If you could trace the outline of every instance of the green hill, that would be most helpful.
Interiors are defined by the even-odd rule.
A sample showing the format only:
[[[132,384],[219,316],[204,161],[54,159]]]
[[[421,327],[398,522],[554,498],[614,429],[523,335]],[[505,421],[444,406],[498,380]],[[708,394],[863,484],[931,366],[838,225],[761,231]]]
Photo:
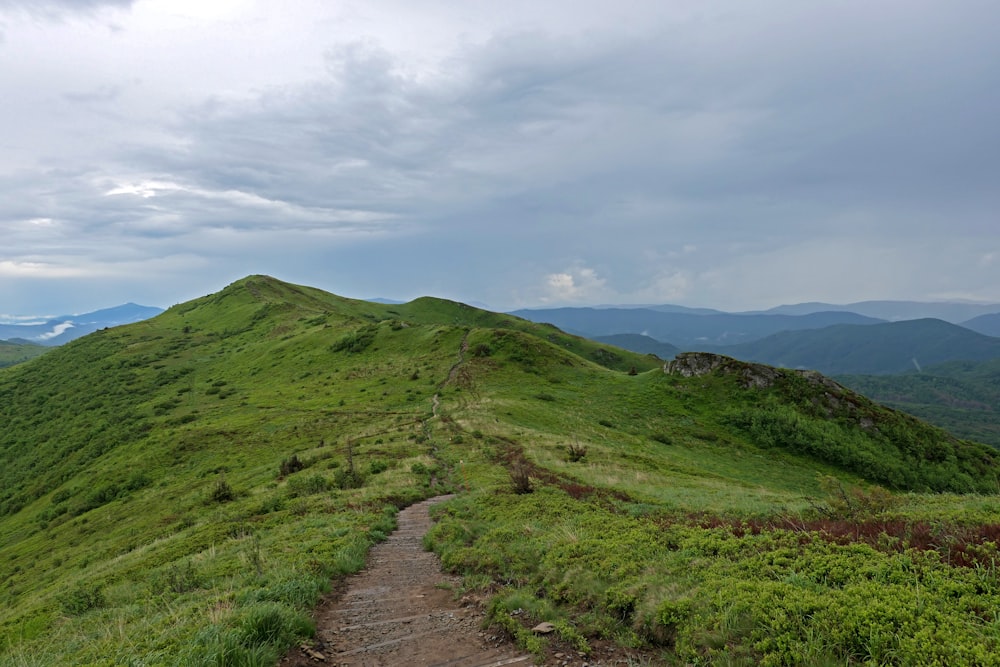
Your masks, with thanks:
[[[960,437],[972,439],[1000,448],[1000,359],[980,362],[952,362],[927,368],[923,371],[891,376],[839,376],[839,381],[872,399],[910,413],[946,429]]]
[[[902,373],[913,369],[956,360],[977,361],[1000,358],[1000,339],[980,334],[940,320],[923,319],[870,325],[837,325],[815,330],[782,332],[751,343],[712,349],[738,358],[790,368],[807,368],[833,375]]]
[[[0,664],[273,665],[284,648],[310,633],[309,611],[332,581],[362,567],[367,548],[393,530],[396,508],[443,491],[459,491],[459,498],[444,505],[429,544],[488,601],[492,621],[541,654],[546,648],[523,624],[549,619],[559,630],[549,645],[587,652],[590,641],[612,641],[645,649],[658,662],[704,663],[913,662],[915,656],[948,664],[996,664],[998,630],[987,618],[1000,602],[1000,586],[990,568],[1000,507],[992,496],[1000,470],[997,453],[869,401],[816,374],[784,371],[710,355],[683,355],[664,370],[658,360],[570,336],[547,327],[433,298],[393,306],[351,300],[256,275],[143,322],[91,334],[0,374]]]
[[[962,326],[969,329],[985,335],[997,337],[1000,336],[1000,313],[992,313],[979,316],[962,323]]]
[[[46,348],[30,343],[22,343],[11,341],[0,341],[0,368],[14,365],[36,357],[46,352]]]

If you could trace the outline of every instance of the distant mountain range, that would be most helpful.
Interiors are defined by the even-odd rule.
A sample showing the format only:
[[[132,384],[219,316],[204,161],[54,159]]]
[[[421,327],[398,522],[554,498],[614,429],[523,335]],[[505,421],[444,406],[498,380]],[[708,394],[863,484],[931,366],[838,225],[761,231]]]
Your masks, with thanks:
[[[23,324],[0,324],[0,340],[28,342],[48,346],[56,346],[104,328],[133,323],[153,317],[161,313],[164,309],[128,303],[123,305],[79,315],[68,315],[47,319],[43,322],[34,322]]]
[[[769,314],[800,315],[818,312],[845,311],[889,321],[896,321],[931,318],[938,319],[955,324],[959,324],[982,315],[1000,313],[1000,304],[985,304],[957,302],[884,301],[865,301],[843,305],[815,302],[781,306],[759,312]]]
[[[787,367],[815,369],[828,374],[892,374],[954,360],[982,360],[1000,358],[1000,304],[932,303],[901,301],[869,301],[843,305],[816,302],[781,306],[760,312],[725,313],[717,310],[674,305],[612,306],[519,310],[509,313],[535,322],[552,324],[565,331],[611,345],[668,359],[683,351],[711,351],[746,360]],[[16,349],[8,345],[3,351],[7,365],[37,355],[36,345],[56,346],[101,329],[145,320],[164,312],[159,308],[131,303],[79,315],[69,315],[25,323],[0,323],[0,341],[32,344]],[[375,299],[371,302],[392,303],[390,299]]]
[[[665,359],[679,351],[710,351],[749,361],[794,368],[807,368],[830,374],[880,374],[901,373],[924,366],[957,360],[977,361],[1000,358],[1000,304],[928,303],[897,301],[869,301],[846,305],[811,303],[782,306],[763,312],[730,313],[668,305],[662,306],[535,309],[514,311],[515,315],[535,321],[547,322],[575,334],[638,352],[653,353]]]
[[[1000,337],[1000,313],[993,313],[991,314],[981,315],[972,319],[962,323],[962,326],[982,334],[996,337]]]
[[[822,312],[799,315],[767,314],[748,314],[669,312],[647,308],[624,309],[618,308],[560,308],[540,310],[518,310],[510,314],[537,322],[550,323],[568,332],[592,338],[626,333],[639,334],[686,349],[701,349],[707,346],[729,345],[754,341],[778,332],[821,328],[836,324],[873,324],[885,321],[849,312]]]
[[[654,354],[664,360],[671,359],[683,351],[679,348],[671,344],[658,341],[650,337],[639,334],[614,334],[616,335],[594,337],[593,340],[626,349],[635,352]]]
[[[827,374],[893,374],[954,360],[983,361],[1000,357],[1000,338],[987,336],[938,319],[920,319],[863,326],[853,325],[837,325],[815,330],[781,332],[753,342],[730,346],[709,348],[741,359],[789,368],[808,368]]]

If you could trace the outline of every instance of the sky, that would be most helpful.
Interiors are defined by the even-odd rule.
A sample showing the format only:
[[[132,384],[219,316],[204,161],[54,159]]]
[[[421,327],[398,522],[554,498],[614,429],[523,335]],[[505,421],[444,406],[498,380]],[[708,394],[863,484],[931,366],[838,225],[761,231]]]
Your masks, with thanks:
[[[0,314],[70,314],[131,302],[165,307],[218,290],[249,274],[264,274],[356,298],[438,296],[504,310],[533,306],[669,303],[742,311],[810,300],[843,303],[871,299],[1000,301],[1000,4],[992,0],[837,0],[614,0],[363,0],[0,0]]]

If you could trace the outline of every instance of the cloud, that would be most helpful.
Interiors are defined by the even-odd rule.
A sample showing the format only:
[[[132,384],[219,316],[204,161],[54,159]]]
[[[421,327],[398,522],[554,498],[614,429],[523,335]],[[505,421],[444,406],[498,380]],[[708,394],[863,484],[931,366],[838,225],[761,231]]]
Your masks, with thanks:
[[[122,85],[116,85],[102,84],[88,91],[72,92],[63,93],[64,98],[70,101],[88,104],[97,103],[106,103],[113,102],[119,99],[126,90],[126,86]]]
[[[332,11],[328,3],[303,1],[296,13],[258,4],[222,18],[188,16],[169,32],[157,28],[166,3],[42,3],[53,11],[130,9],[118,34],[94,27],[36,26],[17,37],[34,70],[0,72],[0,85],[13,93],[0,118],[10,130],[0,141],[0,221],[6,236],[0,259],[26,280],[34,265],[82,268],[115,276],[154,260],[179,286],[263,271],[360,294],[434,293],[501,306],[548,302],[683,300],[700,305],[772,306],[775,299],[857,300],[868,295],[915,297],[940,287],[987,295],[999,264],[981,259],[995,237],[995,212],[1000,206],[1000,137],[993,128],[1000,103],[1000,47],[990,31],[1000,12],[993,2],[962,0],[960,8],[928,2],[806,4],[772,0],[750,6],[736,2],[591,4],[514,3],[508,20],[488,3],[368,4]],[[927,273],[928,250],[948,247],[947,271]],[[57,29],[66,54],[33,49]],[[23,13],[30,3],[5,3],[0,8]]]
[[[54,279],[77,278],[87,276],[89,272],[82,268],[67,266],[62,266],[49,262],[35,262],[0,260],[0,276],[9,277],[25,277],[47,279]]]
[[[66,321],[55,325],[51,331],[35,336],[34,339],[42,341],[54,338],[64,333],[69,329],[75,327],[74,322]]]
[[[569,271],[549,274],[545,278],[540,299],[543,303],[566,303],[579,302],[594,303],[604,298],[607,293],[606,281],[598,276],[597,272],[591,268],[581,267]]]
[[[67,14],[82,13],[89,13],[104,9],[129,9],[135,4],[136,0],[0,0],[0,12],[23,12],[39,17],[52,18]]]

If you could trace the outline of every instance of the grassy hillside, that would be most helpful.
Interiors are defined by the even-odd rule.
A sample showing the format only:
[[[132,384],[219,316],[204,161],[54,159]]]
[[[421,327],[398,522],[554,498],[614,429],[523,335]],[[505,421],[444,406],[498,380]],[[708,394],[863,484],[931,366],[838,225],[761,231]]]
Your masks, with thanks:
[[[648,649],[664,662],[801,664],[803,656],[834,661],[899,661],[929,654],[948,664],[992,664],[999,633],[988,612],[1000,603],[1000,586],[991,567],[1000,507],[993,496],[903,493],[912,490],[996,492],[997,454],[860,398],[817,376],[783,372],[715,357],[688,357],[665,373],[654,359],[567,336],[555,330],[445,301],[425,299],[402,305],[372,305],[256,275],[144,322],[93,334],[0,374],[0,665],[272,665],[286,645],[310,633],[309,610],[332,580],[362,567],[367,548],[392,530],[397,507],[446,490],[459,490],[429,541],[471,587],[489,596],[492,620],[541,653],[546,647],[522,625],[541,619],[555,621],[559,635],[547,643],[587,652],[590,642],[611,640]],[[893,494],[871,486],[874,480],[899,489]]]
[[[940,320],[924,319],[917,320],[860,326],[852,325],[837,325],[818,330],[782,332],[752,343],[713,348],[738,358],[790,368],[807,368],[833,375],[899,373],[948,361],[965,360],[977,361],[1000,358],[1000,339],[986,336]]]
[[[843,376],[836,378],[853,389],[882,403],[910,413],[948,430],[960,437],[972,439],[1000,448],[1000,359],[982,362],[953,362],[926,368],[921,374],[916,372],[892,376]]]
[[[5,341],[0,341],[0,368],[14,365],[39,356],[45,352],[47,349],[41,346],[28,343],[21,343]]]

